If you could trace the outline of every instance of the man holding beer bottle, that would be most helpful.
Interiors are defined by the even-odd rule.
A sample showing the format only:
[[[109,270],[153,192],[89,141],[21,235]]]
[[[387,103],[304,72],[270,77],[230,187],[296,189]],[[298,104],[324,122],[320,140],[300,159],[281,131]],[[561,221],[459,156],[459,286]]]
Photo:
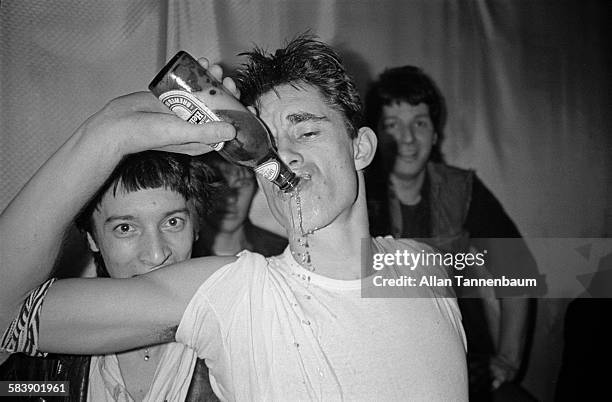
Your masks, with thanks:
[[[368,282],[373,270],[361,267],[363,249],[392,254],[398,249],[419,252],[427,246],[411,241],[369,237],[363,170],[371,162],[377,145],[373,130],[361,126],[361,105],[354,84],[331,47],[305,34],[271,55],[255,48],[237,78],[245,104],[252,106],[269,130],[279,157],[302,179],[298,196],[289,197],[268,181],[258,179],[276,219],[287,229],[290,245],[282,255],[268,258],[246,251],[235,258],[211,257],[191,260],[125,280],[60,280],[33,294],[24,308],[19,307],[28,291],[43,281],[46,275],[45,255],[33,250],[42,242],[46,251],[56,250],[55,238],[87,199],[117,161],[113,155],[154,148],[201,152],[209,149],[200,142],[213,143],[223,139],[226,125],[205,130],[186,124],[162,112],[158,101],[141,93],[118,99],[87,121],[66,145],[36,175],[0,219],[1,237],[16,236],[10,243],[30,249],[27,259],[12,251],[3,266],[0,326],[8,326],[16,315],[34,324],[21,332],[19,326],[9,326],[2,347],[12,352],[24,344],[33,354],[39,350],[78,353],[103,353],[174,340],[187,344],[209,365],[213,390],[223,400],[467,400],[464,338],[455,298],[440,297],[431,289],[406,290],[403,298],[362,298],[362,284]],[[42,236],[36,237],[27,229],[34,227],[27,208],[44,192],[50,199],[45,211],[54,211],[43,223]],[[71,179],[58,192],[46,180],[63,172]],[[111,141],[113,152],[97,151],[103,141]],[[445,271],[437,266],[426,268],[444,277]],[[196,142],[194,149],[184,149],[189,142]],[[396,267],[389,267],[389,276],[397,272]],[[233,90],[233,81],[224,82]],[[116,302],[99,303],[104,298]],[[69,171],[79,165],[79,172]]]

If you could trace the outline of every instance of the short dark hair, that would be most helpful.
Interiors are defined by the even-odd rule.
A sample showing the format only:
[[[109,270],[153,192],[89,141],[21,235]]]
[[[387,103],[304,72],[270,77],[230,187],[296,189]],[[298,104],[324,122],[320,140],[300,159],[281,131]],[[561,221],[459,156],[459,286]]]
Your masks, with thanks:
[[[196,212],[200,216],[204,216],[216,199],[216,188],[220,186],[217,175],[201,159],[187,155],[156,151],[145,151],[138,153],[127,155],[115,168],[109,177],[96,193],[79,213],[75,221],[77,228],[83,232],[93,233],[93,213],[99,206],[105,194],[111,190],[114,196],[119,191],[133,192],[146,189],[164,188],[175,192],[183,196],[185,200],[193,202]],[[94,253],[94,259],[98,276],[105,277],[109,276],[100,253]],[[198,222],[200,217],[194,217],[194,222]]]
[[[446,108],[444,98],[433,80],[421,69],[414,66],[407,65],[403,66],[387,69],[371,84],[366,97],[366,111],[368,124],[374,127],[378,127],[382,111],[382,107],[397,102],[406,102],[413,106],[423,103],[427,105],[434,129],[438,137],[438,143],[432,148],[431,159],[435,161],[441,161],[442,157],[439,146],[442,139],[446,116]]]
[[[208,166],[213,169],[217,178],[222,181],[225,181],[224,174],[230,172],[242,178],[247,177],[255,179],[256,175],[253,169],[228,161],[217,152],[211,152],[197,157]],[[224,186],[220,186],[218,192],[229,191],[229,189]]]
[[[353,79],[347,73],[338,54],[328,45],[318,40],[313,35],[306,33],[300,35],[288,42],[284,48],[276,50],[274,54],[268,52],[256,46],[252,51],[239,54],[248,56],[248,61],[237,70],[235,77],[241,92],[241,99],[245,104],[255,106],[258,99],[264,94],[281,85],[287,84],[297,87],[301,84],[308,84],[318,89],[326,103],[343,115],[350,138],[354,138],[363,121],[362,104]]]

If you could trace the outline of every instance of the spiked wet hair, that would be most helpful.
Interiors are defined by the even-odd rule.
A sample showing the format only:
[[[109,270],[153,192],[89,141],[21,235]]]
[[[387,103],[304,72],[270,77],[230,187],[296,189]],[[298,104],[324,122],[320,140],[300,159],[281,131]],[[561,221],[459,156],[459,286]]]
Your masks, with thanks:
[[[355,137],[363,119],[362,112],[362,106],[359,95],[353,80],[346,71],[338,54],[328,45],[318,40],[312,35],[306,33],[298,36],[286,44],[284,48],[276,50],[274,54],[269,53],[258,47],[249,52],[239,54],[249,58],[238,70],[235,78],[241,91],[242,100],[245,104],[257,107],[257,101],[264,94],[279,86],[287,84],[298,88],[302,85],[311,85],[317,89],[327,104],[342,114],[344,118],[348,133],[351,138]]]

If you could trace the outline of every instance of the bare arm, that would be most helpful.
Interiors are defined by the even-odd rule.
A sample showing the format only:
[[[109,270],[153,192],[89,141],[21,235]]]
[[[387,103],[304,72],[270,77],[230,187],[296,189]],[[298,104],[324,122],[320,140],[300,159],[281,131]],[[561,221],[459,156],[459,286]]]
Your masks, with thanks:
[[[523,354],[527,336],[527,323],[529,304],[529,300],[525,298],[502,298],[500,301],[500,326],[498,346],[496,355],[492,358],[491,367],[493,378],[493,387],[496,388],[504,382],[514,380],[521,364]]]
[[[128,279],[72,279],[60,280],[53,284],[46,297],[42,308],[39,335],[39,347],[42,351],[62,353],[85,354],[105,354],[147,345],[173,341],[176,328],[188,303],[201,284],[220,267],[234,261],[236,257],[208,257],[188,260],[174,265],[162,268],[142,276]]]
[[[196,125],[188,124],[172,114],[151,94],[145,92],[132,94],[113,100],[84,123],[37,172],[3,212],[0,219],[0,328],[5,328],[15,315],[25,295],[45,280],[49,274],[59,250],[64,233],[79,210],[102,184],[124,155],[150,149],[155,149],[192,154],[208,152],[211,148],[207,144],[229,139],[234,136],[234,129],[227,123]],[[78,299],[64,299],[67,304],[79,304]],[[93,292],[88,286],[81,287],[79,292]]]

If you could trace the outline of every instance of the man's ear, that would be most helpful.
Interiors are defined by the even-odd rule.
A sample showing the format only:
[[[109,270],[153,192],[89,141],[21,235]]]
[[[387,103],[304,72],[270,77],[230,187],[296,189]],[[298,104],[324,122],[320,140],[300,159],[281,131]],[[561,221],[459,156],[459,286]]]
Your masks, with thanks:
[[[100,251],[93,237],[90,233],[91,232],[86,232],[87,241],[90,249],[93,252],[100,252]]]
[[[200,225],[198,224],[199,225],[194,225],[194,234],[193,243],[197,242],[199,240],[200,232]]]
[[[369,165],[374,157],[377,146],[377,137],[373,130],[368,127],[361,127],[358,131],[356,138],[353,139],[353,146],[355,166],[357,170],[363,170]]]
[[[193,229],[192,227],[193,235],[193,243],[197,242],[199,238],[201,226],[199,221],[195,221],[197,222],[193,222]]]
[[[200,217],[200,215],[193,199],[190,199],[187,203],[187,208],[189,211],[192,223],[193,239],[194,244],[199,238],[200,231],[202,226],[202,221],[203,221]]]

